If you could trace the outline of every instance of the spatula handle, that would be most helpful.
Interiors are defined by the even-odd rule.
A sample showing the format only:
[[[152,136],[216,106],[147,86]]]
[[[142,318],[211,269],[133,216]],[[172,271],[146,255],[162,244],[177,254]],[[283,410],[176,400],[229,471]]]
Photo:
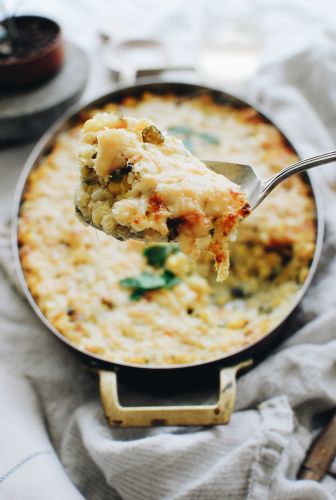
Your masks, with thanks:
[[[254,208],[259,205],[268,194],[280,183],[286,179],[294,175],[311,168],[327,164],[336,161],[336,151],[331,151],[331,152],[323,154],[304,160],[298,162],[283,169],[275,175],[269,179],[264,182],[261,187],[261,191],[257,201],[254,205],[253,209]]]

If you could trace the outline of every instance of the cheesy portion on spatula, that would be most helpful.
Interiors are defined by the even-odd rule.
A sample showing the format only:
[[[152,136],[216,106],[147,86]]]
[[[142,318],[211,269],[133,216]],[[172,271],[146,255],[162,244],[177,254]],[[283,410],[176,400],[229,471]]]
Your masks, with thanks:
[[[76,211],[81,220],[120,240],[137,239],[154,242],[178,241],[183,252],[195,259],[204,251],[210,252],[214,258],[218,282],[227,278],[229,266],[229,241],[236,229],[238,222],[249,214],[250,209],[245,196],[236,185],[223,176],[214,173],[188,151],[181,140],[160,130],[150,119],[142,118],[120,117],[113,113],[98,113],[83,125],[79,155],[80,169],[80,183],[75,196]]]

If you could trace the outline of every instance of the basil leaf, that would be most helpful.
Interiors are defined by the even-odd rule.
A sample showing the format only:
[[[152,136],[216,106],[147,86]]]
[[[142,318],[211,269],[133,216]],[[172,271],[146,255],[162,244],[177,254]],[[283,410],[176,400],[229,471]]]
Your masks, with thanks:
[[[167,259],[170,254],[178,252],[179,248],[178,244],[173,244],[169,245],[152,245],[146,248],[143,252],[144,255],[147,259],[148,264],[156,268],[163,267]]]
[[[180,278],[178,278],[175,274],[168,270],[165,270],[163,274],[162,273],[162,278],[164,278],[165,282],[165,286],[162,288],[169,289],[170,289],[181,282]]]
[[[194,131],[188,126],[171,126],[173,127],[169,127],[168,130],[170,132],[188,136],[189,135],[193,135],[194,133]]]
[[[216,137],[209,133],[199,133],[198,135],[204,140],[209,143],[211,144],[218,145],[220,144],[220,142],[217,137]]]
[[[125,278],[121,280],[120,279],[120,284],[125,288],[136,288],[138,285],[138,280],[135,278]]]
[[[168,129],[169,132],[175,133],[183,136],[183,141],[188,150],[192,145],[191,141],[192,137],[198,136],[203,139],[207,143],[215,145],[219,145],[220,143],[219,139],[213,135],[209,133],[203,132],[199,132],[187,126],[173,126]]]
[[[129,288],[140,289],[144,291],[153,290],[161,288],[165,286],[165,280],[160,276],[152,273],[144,272],[137,277],[133,278],[126,278],[121,280],[120,283],[124,288]]]
[[[143,296],[145,292],[144,291],[139,289],[136,289],[130,294],[129,299],[132,301],[137,301]]]
[[[145,249],[143,253],[144,255],[147,259],[148,264],[156,268],[162,267],[164,264],[169,254],[169,250],[163,245],[154,245]]]
[[[173,126],[168,128],[168,131],[174,134],[178,134],[178,135],[182,136],[182,139],[185,146],[191,153],[192,151],[192,137],[195,133],[190,127],[186,126]]]
[[[140,299],[145,293],[147,291],[162,289],[170,289],[182,281],[171,272],[166,269],[161,275],[157,275],[152,273],[145,272],[141,273],[138,277],[132,278],[134,277],[127,278],[120,280],[120,285],[126,288],[134,289],[130,295],[130,300],[135,301]]]

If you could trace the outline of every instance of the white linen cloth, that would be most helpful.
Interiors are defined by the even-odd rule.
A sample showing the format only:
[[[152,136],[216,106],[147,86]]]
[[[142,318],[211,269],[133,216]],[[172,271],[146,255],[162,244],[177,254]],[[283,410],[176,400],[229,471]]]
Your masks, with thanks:
[[[335,251],[336,237],[335,165],[315,169],[314,175],[320,181],[326,208],[327,231],[321,260],[317,274],[289,328],[296,333],[274,351],[260,364],[238,380],[236,408],[229,425],[210,428],[109,429],[105,422],[99,398],[97,381],[38,321],[20,294],[12,265],[9,243],[9,227],[3,219],[0,242],[0,264],[2,271],[0,284],[1,372],[0,399],[0,498],[25,500],[66,499],[108,500],[121,497],[128,500],[187,499],[269,499],[322,500],[336,498],[336,481],[331,471],[321,483],[294,480],[299,466],[316,432],[327,420],[336,404],[336,295],[335,291],[336,269]],[[258,101],[287,133],[304,157],[336,148],[336,93],[334,84],[336,76],[336,50],[333,44],[333,35],[321,31],[317,43],[305,44],[290,53],[268,59],[248,89],[247,96]],[[19,161],[25,155],[27,147],[16,152],[8,150],[3,153],[2,160]],[[9,205],[6,181],[1,187],[1,206]],[[127,399],[146,400],[146,394],[134,395],[130,392]],[[194,397],[187,394],[188,402]]]

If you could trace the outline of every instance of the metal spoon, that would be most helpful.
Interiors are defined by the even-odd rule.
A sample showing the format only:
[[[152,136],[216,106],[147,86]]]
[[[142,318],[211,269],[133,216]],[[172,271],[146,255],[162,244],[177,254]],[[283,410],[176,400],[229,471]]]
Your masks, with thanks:
[[[327,153],[304,160],[284,168],[274,176],[264,181],[259,178],[252,166],[225,162],[215,161],[205,161],[206,166],[217,174],[223,175],[233,182],[239,185],[242,191],[246,193],[249,204],[252,210],[256,208],[275,187],[281,182],[291,176],[311,168],[336,161],[336,151]]]

